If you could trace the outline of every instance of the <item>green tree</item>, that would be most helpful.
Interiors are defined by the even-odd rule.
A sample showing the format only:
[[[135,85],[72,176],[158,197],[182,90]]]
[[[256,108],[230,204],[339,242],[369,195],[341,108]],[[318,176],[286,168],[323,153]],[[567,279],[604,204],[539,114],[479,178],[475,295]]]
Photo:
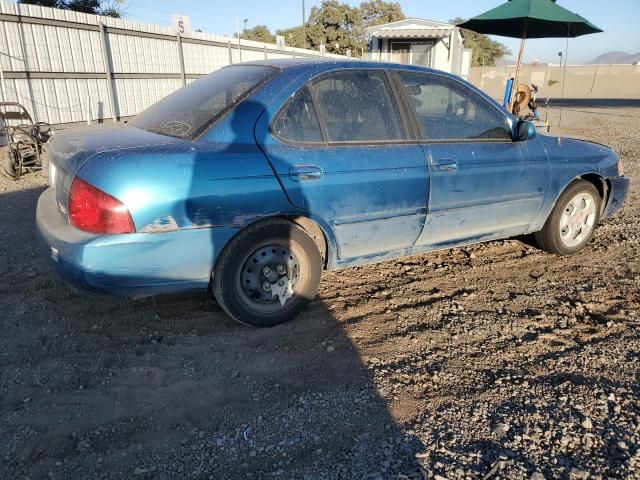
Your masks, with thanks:
[[[353,51],[360,43],[362,23],[362,14],[359,8],[351,6],[345,3],[340,3],[336,0],[324,0],[320,7],[313,7],[310,12],[309,21],[310,28],[307,28],[307,36],[311,45],[317,47],[324,42],[327,52],[343,54],[349,49]]]
[[[270,31],[267,26],[263,25],[257,25],[250,29],[244,29],[240,36],[243,39],[267,43],[275,43],[275,37]]]
[[[306,29],[302,26],[297,26],[286,29],[277,30],[276,34],[284,37],[286,45],[299,48],[316,48],[309,43],[308,37],[306,34]]]
[[[402,10],[401,5],[397,2],[386,2],[383,0],[373,0],[362,2],[360,5],[364,28],[377,25],[399,21],[406,18]]]
[[[363,55],[367,50],[365,34],[365,27],[401,20],[405,18],[399,3],[380,0],[363,1],[359,7],[354,7],[336,0],[324,0],[319,7],[312,7],[308,22],[303,26],[297,26],[286,29],[279,30],[275,33],[285,36],[286,45],[303,48],[319,49],[321,44],[325,44],[327,52],[345,54],[348,49],[356,56]]]
[[[119,18],[121,17],[120,5],[123,0],[19,0],[20,3],[36,5],[53,8],[76,11],[91,14],[104,15]]]
[[[504,44],[493,40],[487,35],[464,29],[460,29],[464,42],[464,47],[472,49],[472,66],[494,66],[498,61],[504,57],[513,54]],[[459,24],[465,21],[458,17],[450,22],[454,24]]]

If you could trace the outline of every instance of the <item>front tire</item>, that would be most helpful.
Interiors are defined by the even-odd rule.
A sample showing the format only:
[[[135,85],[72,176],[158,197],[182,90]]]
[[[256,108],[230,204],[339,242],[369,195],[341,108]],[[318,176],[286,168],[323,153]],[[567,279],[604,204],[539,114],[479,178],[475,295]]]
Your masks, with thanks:
[[[592,237],[599,220],[601,201],[600,194],[593,184],[584,180],[576,180],[563,192],[541,231],[534,234],[535,241],[540,248],[554,254],[561,255],[571,255],[583,249]]]
[[[221,254],[214,270],[212,285],[214,297],[227,314],[237,321],[246,325],[264,327],[273,326],[293,319],[317,294],[321,277],[322,259],[314,240],[298,225],[283,219],[275,219],[253,225],[238,233],[225,248]]]

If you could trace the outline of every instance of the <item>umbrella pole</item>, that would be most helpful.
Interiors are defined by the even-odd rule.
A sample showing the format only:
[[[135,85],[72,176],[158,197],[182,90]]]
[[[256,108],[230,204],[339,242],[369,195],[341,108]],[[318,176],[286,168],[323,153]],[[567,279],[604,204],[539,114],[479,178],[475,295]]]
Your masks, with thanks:
[[[568,56],[568,52],[570,32],[570,24],[568,27],[566,43],[565,52],[565,61],[563,73],[562,87],[561,100],[559,120],[558,126],[561,126],[562,119],[563,107],[565,95],[566,77],[567,71]]]
[[[526,36],[526,29],[524,29],[522,37],[518,56],[515,76],[512,91],[512,97],[511,101],[509,105],[509,110],[513,113],[514,108],[517,95],[519,79],[522,61],[525,44]]]

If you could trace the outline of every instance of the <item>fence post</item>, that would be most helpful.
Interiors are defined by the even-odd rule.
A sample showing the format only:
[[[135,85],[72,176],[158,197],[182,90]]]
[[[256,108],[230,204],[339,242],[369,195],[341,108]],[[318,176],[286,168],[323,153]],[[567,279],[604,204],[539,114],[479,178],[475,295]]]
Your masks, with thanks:
[[[17,13],[17,27],[19,35],[20,49],[26,75],[26,81],[29,94],[29,100],[32,109],[33,117],[38,121],[35,101],[33,91],[30,73],[31,71],[26,49],[26,41],[23,23],[22,20],[22,8],[20,3],[16,3]],[[18,98],[20,102],[18,91],[14,92]],[[3,85],[3,91],[4,89],[4,75],[2,79]]]
[[[175,34],[177,38],[177,42],[179,61],[180,70],[182,85],[185,86],[186,84],[186,77],[184,57],[182,40],[180,33]]]
[[[91,125],[92,123],[92,109],[91,98],[89,95],[87,98],[87,107],[86,114],[87,116],[86,121],[87,125]]]
[[[106,28],[103,22],[99,22],[100,33],[103,53],[103,57],[105,65],[105,71],[112,112],[112,117],[115,122],[119,122],[116,107],[116,101],[113,86],[113,77],[111,69],[111,65]]]
[[[228,44],[228,54],[229,64],[232,65],[233,63],[233,56],[232,51],[231,42],[229,39]]]

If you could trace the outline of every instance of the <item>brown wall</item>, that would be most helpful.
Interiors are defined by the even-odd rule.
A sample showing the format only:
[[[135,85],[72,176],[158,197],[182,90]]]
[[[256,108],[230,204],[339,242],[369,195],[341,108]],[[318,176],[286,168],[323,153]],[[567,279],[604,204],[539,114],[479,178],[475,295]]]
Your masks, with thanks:
[[[565,98],[640,99],[640,65],[588,65],[584,66],[568,66],[566,74]],[[528,65],[521,68],[521,83],[535,84],[539,87],[538,99],[562,98],[562,82],[564,69],[558,66],[532,66]],[[507,78],[515,75],[515,67],[475,67],[471,68],[469,79],[472,83],[486,92],[494,98],[502,101]]]

